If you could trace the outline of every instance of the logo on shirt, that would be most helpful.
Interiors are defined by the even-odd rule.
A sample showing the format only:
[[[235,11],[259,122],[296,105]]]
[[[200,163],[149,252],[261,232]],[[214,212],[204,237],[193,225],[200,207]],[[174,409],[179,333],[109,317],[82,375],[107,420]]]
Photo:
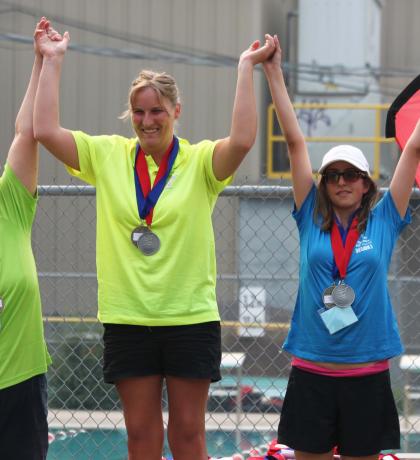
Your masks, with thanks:
[[[370,239],[366,236],[362,236],[357,242],[354,249],[355,253],[359,253],[373,249],[373,244]]]

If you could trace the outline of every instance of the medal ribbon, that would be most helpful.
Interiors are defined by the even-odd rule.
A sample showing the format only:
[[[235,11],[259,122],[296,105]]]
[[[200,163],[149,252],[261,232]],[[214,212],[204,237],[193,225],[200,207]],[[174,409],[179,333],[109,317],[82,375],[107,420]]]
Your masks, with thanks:
[[[145,219],[148,226],[151,225],[153,217],[153,210],[166,184],[167,179],[171,171],[179,150],[179,143],[178,139],[175,135],[171,144],[164,155],[159,166],[158,173],[151,188],[151,185],[145,153],[141,148],[139,143],[137,144],[135,161],[134,166],[134,175],[136,190],[137,205],[140,218]]]
[[[334,220],[331,232],[331,244],[335,263],[337,268],[334,272],[338,270],[341,279],[344,279],[346,275],[348,265],[355,245],[359,237],[359,232],[357,229],[358,220],[356,216],[352,221],[347,233],[344,244],[338,226],[335,220]]]

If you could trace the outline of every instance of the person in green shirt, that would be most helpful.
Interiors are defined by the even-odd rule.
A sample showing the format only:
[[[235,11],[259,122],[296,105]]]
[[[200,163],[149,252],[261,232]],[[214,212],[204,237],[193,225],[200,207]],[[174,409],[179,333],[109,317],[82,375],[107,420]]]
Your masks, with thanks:
[[[43,63],[37,92],[34,115],[35,136],[47,149],[68,167],[70,173],[95,186],[97,195],[97,260],[99,319],[104,325],[104,381],[115,384],[122,402],[128,437],[129,459],[161,460],[164,430],[162,411],[162,386],[165,378],[169,405],[168,440],[174,458],[180,460],[207,460],[205,437],[205,415],[209,383],[220,379],[221,342],[220,321],[215,292],[216,276],[215,246],[211,215],[219,193],[232,179],[233,174],[255,142],[257,118],[253,81],[254,66],[269,57],[275,48],[270,42],[261,46],[257,40],[240,56],[230,135],[218,141],[205,140],[193,145],[174,135],[174,126],[182,111],[176,81],[166,73],[143,70],[132,83],[126,117],[130,119],[135,135],[132,139],[116,135],[92,136],[80,131],[71,131],[61,127],[59,119],[59,84],[63,58],[70,38],[66,31],[61,42],[50,41],[46,33],[40,36],[38,45],[43,55]]]
[[[38,145],[33,134],[33,113],[34,101],[43,59],[38,46],[35,42],[35,58],[28,87],[16,119],[15,128],[15,135],[7,156],[7,161],[0,179],[0,458],[10,460],[42,460],[46,458],[48,446],[47,396],[46,371],[51,361],[44,338],[40,296],[36,268],[31,245],[31,230],[35,214],[37,201]],[[51,26],[43,17],[36,27],[35,34]],[[51,40],[61,39],[60,35],[50,28]]]

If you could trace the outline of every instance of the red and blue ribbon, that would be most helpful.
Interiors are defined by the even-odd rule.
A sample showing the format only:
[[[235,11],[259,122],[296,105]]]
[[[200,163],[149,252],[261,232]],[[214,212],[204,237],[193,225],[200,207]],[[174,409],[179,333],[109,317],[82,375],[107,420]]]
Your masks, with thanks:
[[[159,166],[158,172],[152,188],[147,164],[145,157],[145,153],[141,148],[139,142],[136,147],[136,154],[134,166],[134,174],[138,212],[141,219],[145,219],[148,226],[151,225],[153,217],[153,210],[164,188],[177,156],[179,149],[179,141],[175,135],[171,144],[165,153]]]

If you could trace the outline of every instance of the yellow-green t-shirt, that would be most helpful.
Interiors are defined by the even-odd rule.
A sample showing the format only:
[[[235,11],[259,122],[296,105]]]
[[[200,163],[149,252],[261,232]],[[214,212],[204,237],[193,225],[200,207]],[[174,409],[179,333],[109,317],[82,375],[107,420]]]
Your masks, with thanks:
[[[4,172],[0,179],[0,297],[4,303],[4,308],[0,316],[0,389],[14,385],[39,374],[45,373],[51,361],[44,339],[40,296],[36,268],[31,245],[31,230],[36,208],[37,197],[33,197],[17,178],[10,167],[6,164]]]
[[[151,229],[159,237],[161,244],[159,251],[150,257],[145,255],[131,242],[131,233],[135,227],[146,224],[139,216],[136,197],[134,174],[135,151],[137,139],[130,139],[120,136],[90,136],[77,130],[73,135],[76,142],[80,166],[80,171],[68,168],[70,173],[96,187],[97,213],[97,261],[99,320],[104,323],[148,325],[183,325],[220,320],[215,293],[216,275],[215,244],[211,216],[218,195],[231,179],[219,182],[213,174],[212,163],[213,152],[216,142],[206,140],[194,145],[180,138],[178,155],[166,184],[154,209]],[[152,185],[159,169],[151,156],[146,157]]]

